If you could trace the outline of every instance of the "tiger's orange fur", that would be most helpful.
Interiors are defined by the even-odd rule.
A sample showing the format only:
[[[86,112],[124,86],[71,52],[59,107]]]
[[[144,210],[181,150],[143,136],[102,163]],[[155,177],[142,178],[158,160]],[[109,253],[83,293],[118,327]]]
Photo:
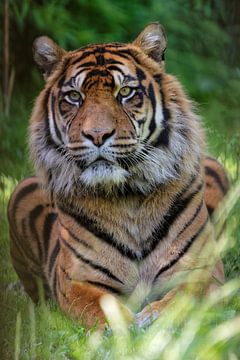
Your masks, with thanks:
[[[202,282],[207,289],[213,286],[215,277],[222,281],[224,277],[222,265],[217,256],[208,258],[204,250],[207,246],[214,254],[214,238],[208,213],[217,207],[228,189],[228,182],[224,170],[217,161],[204,155],[204,142],[201,124],[176,78],[165,73],[163,56],[166,46],[164,32],[157,23],[147,27],[132,44],[101,44],[89,46],[67,53],[45,36],[35,41],[35,60],[44,72],[46,86],[37,99],[30,122],[30,150],[39,176],[26,179],[18,185],[10,201],[8,211],[11,241],[11,253],[14,266],[28,294],[37,302],[38,297],[37,276],[42,279],[47,296],[53,296],[64,311],[83,321],[89,329],[98,320],[101,327],[105,325],[105,317],[100,305],[102,295],[110,293],[117,297],[126,317],[130,321],[134,319],[141,325],[147,323],[153,314],[159,313],[180,289],[186,288],[185,281],[178,285],[171,285],[177,276],[195,268],[202,268],[197,281],[197,292],[202,292]]]

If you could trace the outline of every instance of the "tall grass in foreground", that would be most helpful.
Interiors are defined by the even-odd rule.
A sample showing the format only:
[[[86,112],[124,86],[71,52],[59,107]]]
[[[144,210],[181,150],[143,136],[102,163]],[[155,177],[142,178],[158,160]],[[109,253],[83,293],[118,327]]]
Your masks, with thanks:
[[[133,325],[129,328],[125,322],[116,302],[110,297],[106,297],[102,305],[112,330],[103,334],[93,330],[86,333],[85,329],[62,314],[55,303],[42,301],[36,307],[21,290],[13,287],[2,293],[1,305],[4,318],[1,322],[2,354],[1,359],[38,359],[42,360],[53,359],[82,359],[87,360],[102,359],[131,360],[150,359],[178,360],[195,359],[204,360],[209,359],[218,360],[222,359],[237,360],[240,355],[240,279],[230,279],[213,293],[201,299],[197,299],[185,294],[179,293],[175,304],[171,304],[152,325],[145,329],[140,329]],[[235,233],[235,228],[238,224],[238,207],[237,200],[240,195],[240,182],[234,186],[225,203],[215,217],[215,223],[216,231],[219,235],[218,242],[218,248],[223,257],[229,251],[229,246],[235,246],[232,237]],[[2,178],[1,204],[6,207],[6,202],[16,182],[8,177]],[[6,251],[0,255],[5,258],[6,270],[2,277],[4,285],[15,279],[10,264],[9,256]],[[5,247],[7,243],[6,220],[2,219],[2,228],[5,233]],[[219,231],[226,220],[230,225],[223,232]]]

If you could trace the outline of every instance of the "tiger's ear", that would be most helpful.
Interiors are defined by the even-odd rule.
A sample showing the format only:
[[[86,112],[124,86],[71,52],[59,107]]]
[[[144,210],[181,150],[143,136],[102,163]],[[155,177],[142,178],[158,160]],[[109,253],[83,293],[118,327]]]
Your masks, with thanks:
[[[140,47],[144,53],[150,57],[157,62],[160,62],[164,60],[164,53],[166,49],[167,43],[167,41],[164,29],[159,23],[152,23],[145,27],[145,28],[138,36],[133,43],[133,45]]]
[[[42,36],[37,38],[36,38],[33,44],[33,56],[36,63],[43,72],[44,80],[45,78],[46,81],[49,76],[54,70],[56,66],[66,52],[60,47],[52,40],[46,36]]]

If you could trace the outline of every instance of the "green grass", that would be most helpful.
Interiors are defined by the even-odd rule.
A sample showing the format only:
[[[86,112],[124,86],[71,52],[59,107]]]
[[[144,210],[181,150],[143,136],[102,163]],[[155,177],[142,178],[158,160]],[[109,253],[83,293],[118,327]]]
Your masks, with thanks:
[[[18,280],[10,262],[8,239],[8,229],[6,217],[6,210],[7,202],[12,191],[17,182],[32,171],[26,149],[26,126],[31,104],[23,100],[13,104],[9,119],[1,115],[0,149],[1,153],[0,203],[1,234],[0,241],[1,282],[0,303],[0,359],[101,359],[148,359],[177,359],[181,360],[190,359],[224,359],[237,360],[240,355],[240,237],[240,226],[239,222],[240,204],[237,200],[239,192],[239,185],[223,212],[227,215],[227,228],[219,242],[226,273],[227,281],[218,291],[202,300],[198,300],[182,294],[178,295],[177,306],[170,306],[152,326],[145,330],[132,327],[128,329],[115,302],[110,299],[104,308],[112,330],[112,334],[107,333],[102,335],[94,331],[86,333],[84,328],[61,313],[54,302],[46,303],[42,302],[36,307],[18,286],[11,285]],[[230,130],[227,136],[223,128],[217,128],[215,123],[209,115],[207,124],[210,148],[224,163],[234,183],[239,177],[239,144],[237,135],[233,136]],[[232,139],[226,145],[223,141],[223,134]]]

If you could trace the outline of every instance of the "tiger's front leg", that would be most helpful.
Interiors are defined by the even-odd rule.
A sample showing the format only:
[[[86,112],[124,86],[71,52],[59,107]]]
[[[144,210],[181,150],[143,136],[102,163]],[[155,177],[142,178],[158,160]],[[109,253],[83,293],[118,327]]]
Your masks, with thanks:
[[[152,322],[158,318],[162,310],[172,301],[173,301],[179,289],[174,289],[166,294],[163,299],[159,300],[160,301],[155,301],[150,304],[145,306],[142,311],[136,314],[135,319],[135,323],[140,327],[145,327],[149,326]]]
[[[57,298],[61,309],[84,325],[87,330],[97,325],[97,329],[103,330],[107,324],[107,320],[100,304],[102,296],[109,294],[109,293],[87,282],[84,282],[73,280],[66,271],[61,266],[58,273],[57,288]],[[121,303],[119,301],[119,306],[126,321],[129,323],[133,321],[133,315],[129,309]]]
[[[110,292],[104,288],[104,281],[101,287],[101,282],[98,278],[99,274],[92,270],[87,263],[82,262],[74,256],[69,249],[63,245],[56,260],[56,264],[52,272],[50,280],[52,291],[61,309],[67,314],[89,329],[97,325],[97,328],[103,330],[107,324],[107,319],[101,307],[101,300],[105,295],[112,296]],[[118,300],[116,299],[127,323],[133,322],[134,317],[130,310]],[[67,237],[66,231],[62,228],[61,235]]]
[[[179,285],[175,288],[168,292],[161,300],[155,301],[145,306],[142,311],[138,312],[135,318],[135,323],[140,327],[145,327],[149,325],[158,318],[164,309],[170,304],[176,305],[175,300],[178,293],[184,293],[193,296],[199,297],[210,293],[218,288],[220,284],[224,282],[224,274],[222,260],[218,260],[210,272],[207,268],[203,268],[199,270],[198,276],[192,278],[190,277],[187,282]]]
[[[106,319],[104,314],[100,306],[100,301],[101,297],[105,294],[105,292],[87,283],[82,282],[76,282],[69,279],[68,283],[64,283],[64,281],[58,285],[59,290],[58,299],[59,304],[63,311],[68,314],[72,317],[78,320],[88,329],[94,327],[96,324],[102,329],[106,326]]]
[[[167,282],[172,288],[159,300],[146,305],[136,316],[135,322],[141,327],[144,327],[151,324],[164,310],[170,304],[177,307],[177,296],[179,293],[188,295],[199,298],[206,295],[216,289],[221,284],[224,282],[224,274],[223,265],[216,251],[216,245],[214,240],[212,224],[208,221],[207,221],[196,241],[191,247],[188,253],[184,255],[181,259],[167,276],[164,281],[165,285]],[[211,259],[209,256],[211,253]]]

